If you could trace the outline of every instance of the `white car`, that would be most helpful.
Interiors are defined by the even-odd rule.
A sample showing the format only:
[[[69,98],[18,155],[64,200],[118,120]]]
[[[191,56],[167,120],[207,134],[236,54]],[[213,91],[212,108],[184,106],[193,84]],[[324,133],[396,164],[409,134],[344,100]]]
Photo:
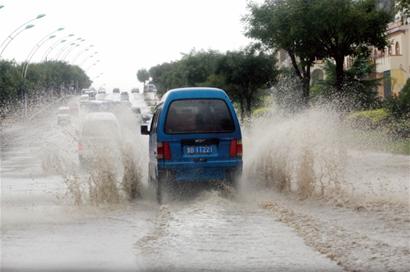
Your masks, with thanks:
[[[58,108],[57,119],[57,124],[60,125],[66,125],[71,123],[70,108],[65,106],[64,107],[60,107]]]
[[[80,103],[83,102],[89,101],[89,95],[88,94],[84,94],[80,96]]]
[[[79,160],[81,165],[89,165],[95,162],[100,163],[102,161],[111,165],[121,161],[122,155],[121,151],[122,135],[119,123],[114,114],[109,112],[93,112],[86,115],[79,132],[78,152]]]

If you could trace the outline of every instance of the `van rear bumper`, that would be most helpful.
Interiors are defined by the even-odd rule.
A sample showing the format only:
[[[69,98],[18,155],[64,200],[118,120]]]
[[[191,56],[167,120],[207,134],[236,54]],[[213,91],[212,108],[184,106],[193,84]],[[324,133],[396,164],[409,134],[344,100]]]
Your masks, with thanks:
[[[166,175],[177,182],[206,182],[213,181],[232,180],[232,177],[236,176],[241,175],[242,171],[242,161],[238,160],[236,161],[231,161],[222,163],[179,163],[181,162],[174,163],[170,163],[158,164],[158,175]]]

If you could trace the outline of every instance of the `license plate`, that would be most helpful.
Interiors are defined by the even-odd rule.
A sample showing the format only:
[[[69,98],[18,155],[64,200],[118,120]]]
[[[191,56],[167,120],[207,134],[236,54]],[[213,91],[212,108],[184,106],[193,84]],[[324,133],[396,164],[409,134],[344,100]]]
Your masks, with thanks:
[[[187,146],[186,149],[186,153],[190,155],[197,154],[211,154],[213,151],[213,147],[211,146]]]

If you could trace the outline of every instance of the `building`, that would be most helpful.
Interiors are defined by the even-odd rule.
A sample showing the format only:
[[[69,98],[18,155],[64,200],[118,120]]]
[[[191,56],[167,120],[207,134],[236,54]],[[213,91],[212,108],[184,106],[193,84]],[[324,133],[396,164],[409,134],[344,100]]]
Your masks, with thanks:
[[[381,97],[387,97],[393,95],[398,95],[401,90],[410,76],[410,18],[406,19],[399,15],[396,18],[395,22],[390,23],[387,30],[389,45],[381,51],[373,47],[372,57],[376,65],[376,78],[381,78],[381,83],[378,88],[378,92]]]
[[[380,79],[380,84],[378,87],[378,92],[380,97],[387,97],[393,95],[398,95],[401,90],[404,86],[406,82],[410,77],[410,18],[407,18],[398,14],[395,19],[395,21],[389,24],[387,29],[388,45],[384,50],[379,50],[376,48],[371,48],[371,57],[376,66],[376,70],[375,77]],[[326,76],[323,69],[323,61],[320,60],[315,62],[311,69],[311,84],[313,84],[319,80],[324,79]],[[285,50],[282,49],[277,52],[278,66],[280,68],[291,68],[292,66],[290,59]],[[351,57],[345,57],[345,69],[349,68],[352,64],[353,60]]]

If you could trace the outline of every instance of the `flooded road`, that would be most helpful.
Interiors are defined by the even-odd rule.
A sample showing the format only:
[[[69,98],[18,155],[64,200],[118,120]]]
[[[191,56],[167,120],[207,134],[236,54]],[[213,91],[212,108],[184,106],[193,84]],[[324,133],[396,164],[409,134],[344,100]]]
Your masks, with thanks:
[[[69,165],[76,163],[76,141],[56,124],[54,109],[31,122],[15,124],[2,130],[1,155],[1,271],[227,271],[341,271],[346,270],[371,271],[407,271],[410,254],[410,223],[409,210],[398,204],[396,213],[389,213],[379,206],[353,206],[327,203],[326,199],[312,200],[301,200],[290,195],[276,193],[270,189],[252,186],[258,182],[250,179],[244,181],[241,192],[227,195],[220,191],[210,190],[201,192],[193,199],[172,202],[159,206],[149,192],[145,178],[143,198],[132,201],[121,201],[116,204],[93,205],[86,203],[75,206],[67,190],[67,184],[61,175],[44,169],[44,150],[62,154]],[[393,157],[402,169],[401,176],[405,177],[407,157]],[[55,162],[62,157],[53,157]]]

